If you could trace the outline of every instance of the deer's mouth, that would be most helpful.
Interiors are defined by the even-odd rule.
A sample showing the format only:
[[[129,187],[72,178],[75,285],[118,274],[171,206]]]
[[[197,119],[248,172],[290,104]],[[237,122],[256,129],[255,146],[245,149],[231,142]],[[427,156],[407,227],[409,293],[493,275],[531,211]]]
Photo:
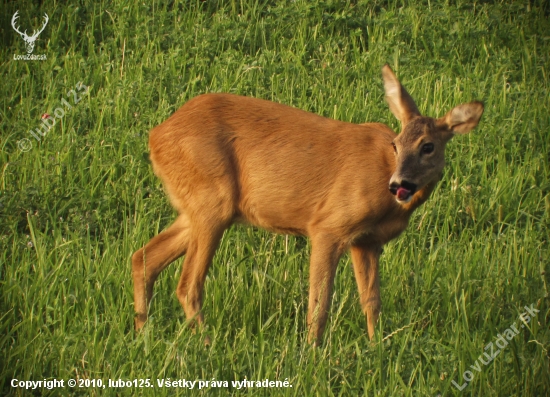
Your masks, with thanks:
[[[413,196],[416,191],[417,187],[415,184],[404,181],[401,184],[393,183],[390,184],[389,189],[392,194],[396,196],[396,200],[400,203],[407,203],[411,200]]]

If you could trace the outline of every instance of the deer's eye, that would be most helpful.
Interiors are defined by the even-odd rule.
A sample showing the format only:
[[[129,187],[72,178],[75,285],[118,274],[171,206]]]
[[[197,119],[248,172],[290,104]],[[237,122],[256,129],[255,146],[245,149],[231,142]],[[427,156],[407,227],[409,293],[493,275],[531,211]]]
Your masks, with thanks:
[[[429,154],[433,152],[434,148],[434,147],[433,143],[427,143],[423,145],[421,150],[423,154]]]
[[[394,142],[391,142],[391,144],[394,150],[395,154],[397,154],[397,150],[396,146]]]

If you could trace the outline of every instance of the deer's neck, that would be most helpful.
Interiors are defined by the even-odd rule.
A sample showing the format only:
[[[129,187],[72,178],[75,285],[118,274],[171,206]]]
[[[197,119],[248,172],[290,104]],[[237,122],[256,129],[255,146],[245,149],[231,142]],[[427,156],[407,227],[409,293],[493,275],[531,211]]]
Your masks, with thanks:
[[[437,184],[440,180],[436,180],[431,182],[418,191],[413,197],[411,201],[402,207],[405,212],[410,216],[413,211],[424,203],[429,197]]]

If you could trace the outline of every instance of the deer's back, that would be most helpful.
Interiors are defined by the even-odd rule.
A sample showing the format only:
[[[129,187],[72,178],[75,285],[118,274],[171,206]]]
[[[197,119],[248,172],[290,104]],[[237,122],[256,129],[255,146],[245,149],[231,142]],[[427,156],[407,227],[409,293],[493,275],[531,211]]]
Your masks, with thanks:
[[[164,182],[175,206],[183,210],[199,211],[201,207],[223,202],[232,207],[233,216],[265,228],[278,231],[309,235],[312,228],[319,227],[350,232],[354,228],[361,232],[394,210],[394,199],[388,191],[388,182],[395,166],[391,143],[395,135],[389,128],[381,124],[356,125],[329,119],[291,107],[263,100],[226,94],[206,94],[190,100],[168,119],[150,132],[151,157],[155,171]]]

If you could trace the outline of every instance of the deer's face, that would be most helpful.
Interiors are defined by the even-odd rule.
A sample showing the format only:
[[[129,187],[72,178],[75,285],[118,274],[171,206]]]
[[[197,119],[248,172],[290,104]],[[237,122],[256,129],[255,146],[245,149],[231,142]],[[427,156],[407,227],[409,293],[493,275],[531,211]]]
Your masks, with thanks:
[[[392,142],[394,153],[396,157],[396,169],[390,180],[389,189],[395,196],[397,201],[401,203],[406,203],[410,201],[415,193],[428,184],[439,180],[445,164],[444,151],[447,142],[453,135],[436,125],[436,120],[426,117],[418,116],[410,121],[396,139]]]
[[[446,143],[456,134],[464,134],[476,127],[483,113],[484,108],[482,102],[472,102],[458,105],[441,118],[437,119],[422,116],[412,98],[398,80],[389,66],[385,65],[382,70],[386,99],[392,112],[402,123],[403,129],[396,139],[392,142],[396,158],[396,168],[389,182],[389,190],[400,204],[404,204],[410,201],[416,192],[428,184],[439,179],[445,163],[444,154]]]
[[[34,49],[35,42],[36,41],[28,39],[30,40],[25,40],[25,44],[27,53],[30,54],[32,53]]]

